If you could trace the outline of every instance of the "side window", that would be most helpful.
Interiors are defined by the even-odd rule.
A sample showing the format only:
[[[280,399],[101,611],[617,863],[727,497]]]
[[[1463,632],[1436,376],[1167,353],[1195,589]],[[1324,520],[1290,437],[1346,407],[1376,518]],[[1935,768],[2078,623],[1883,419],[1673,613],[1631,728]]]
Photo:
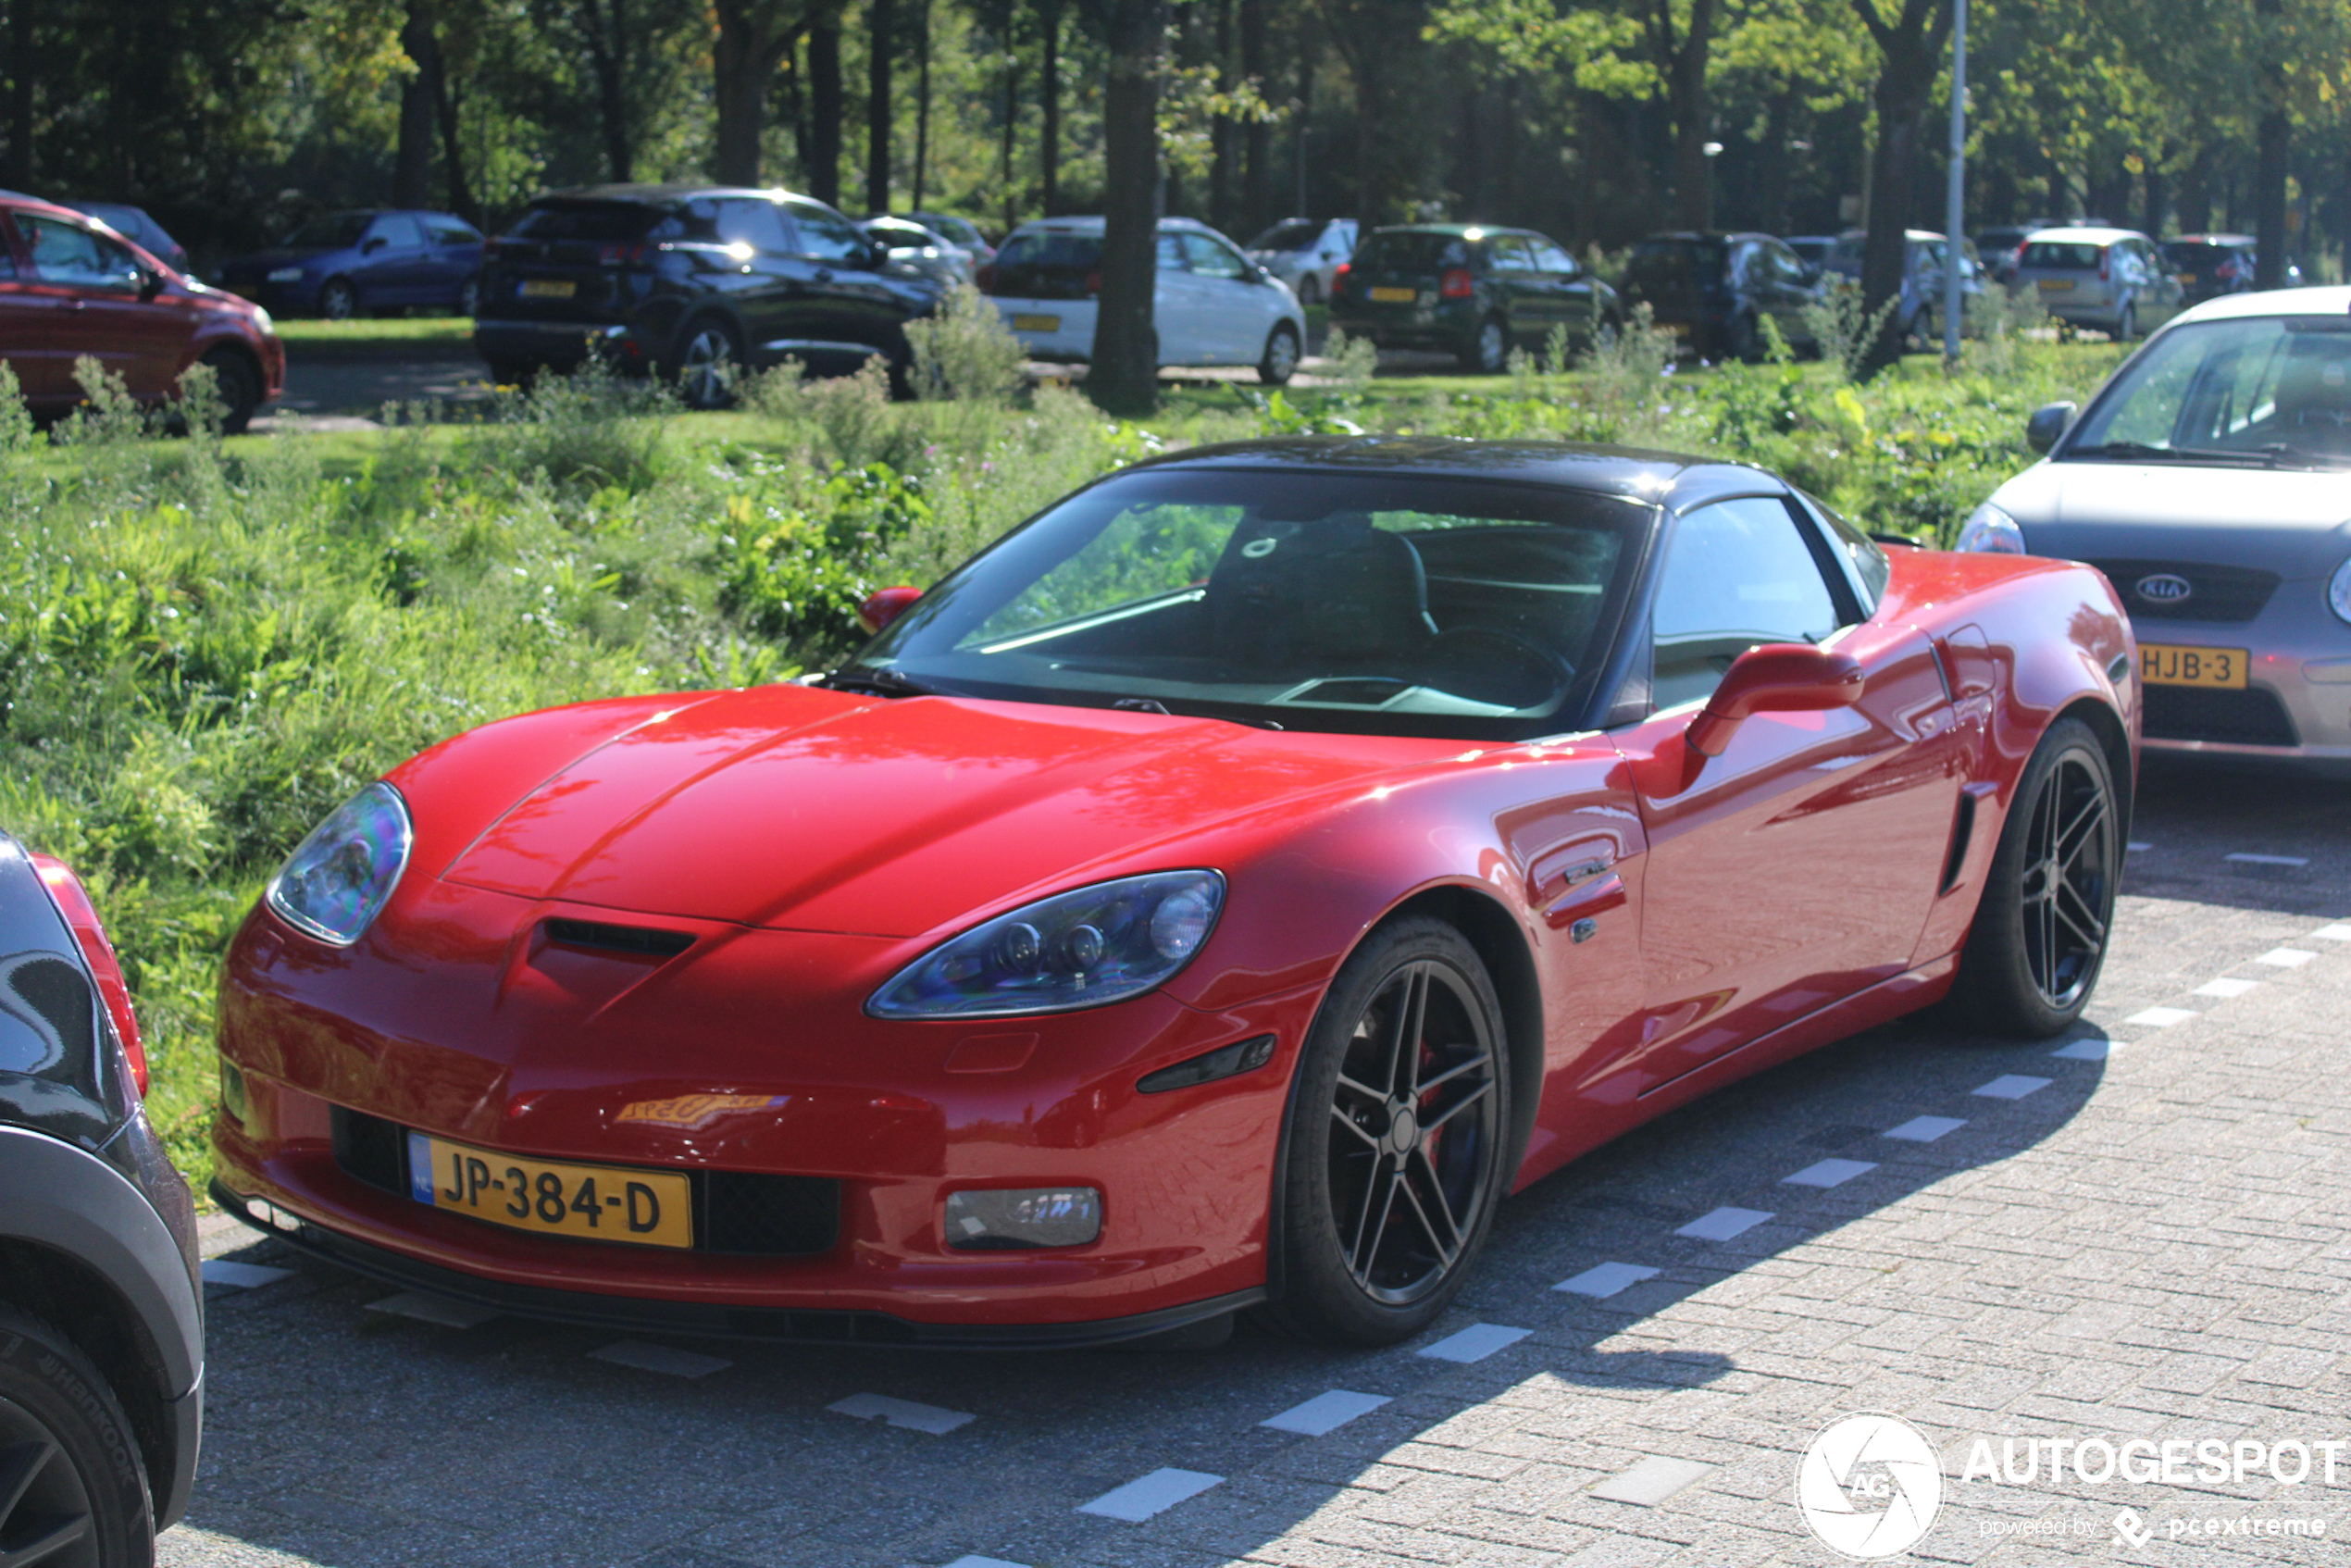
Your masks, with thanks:
[[[852,267],[863,262],[869,254],[869,243],[864,236],[839,215],[813,202],[796,201],[786,203],[798,235],[798,254],[815,261]]]
[[[456,247],[481,243],[481,236],[466,225],[446,219],[428,220],[426,227],[431,240],[437,246]]]
[[[1708,697],[1740,653],[1760,643],[1821,641],[1841,624],[1837,607],[1812,549],[1785,504],[1771,498],[1743,498],[1709,504],[1678,519],[1664,560],[1652,617],[1654,702],[1660,709]]]
[[[420,249],[425,243],[422,229],[414,218],[399,214],[379,216],[371,225],[368,233],[369,239],[383,239],[392,249]]]
[[[1536,263],[1539,270],[1564,278],[1572,278],[1579,274],[1580,268],[1574,259],[1557,244],[1548,241],[1536,242]]]
[[[0,213],[0,280],[12,280],[19,276],[14,257],[14,248],[10,221],[5,213]]]
[[[1239,255],[1210,236],[1195,233],[1185,233],[1179,236],[1189,270],[1196,275],[1225,280],[1238,280],[1247,276],[1247,268]]]
[[[1514,236],[1499,236],[1487,241],[1491,266],[1498,271],[1515,272],[1530,272],[1536,269],[1530,246],[1524,239]]]
[[[1735,285],[1745,288],[1754,288],[1763,280],[1760,247],[1750,241],[1734,246],[1729,255],[1729,275]]]
[[[1793,251],[1783,245],[1774,244],[1768,249],[1775,280],[1791,284],[1801,283],[1804,265]]]
[[[722,243],[749,244],[754,251],[774,255],[790,254],[792,247],[776,204],[762,199],[731,199],[720,202],[716,230]]]
[[[1154,268],[1160,272],[1185,272],[1189,270],[1186,258],[1181,235],[1162,232],[1157,239]]]
[[[132,253],[122,243],[75,224],[42,216],[19,214],[36,275],[44,281],[77,287],[136,292],[143,280],[141,269]]]

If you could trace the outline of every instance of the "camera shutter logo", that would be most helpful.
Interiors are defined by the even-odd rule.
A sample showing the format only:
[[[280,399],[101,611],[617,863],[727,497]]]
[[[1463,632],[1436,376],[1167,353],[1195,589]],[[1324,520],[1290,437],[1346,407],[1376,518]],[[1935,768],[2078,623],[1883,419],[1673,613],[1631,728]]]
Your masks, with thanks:
[[[1845,1557],[1867,1561],[1889,1557],[1906,1550],[1928,1534],[1940,1506],[1943,1480],[1938,1451],[1915,1427],[1891,1415],[1862,1413],[1840,1418],[1815,1437],[1799,1462],[1796,1486],[1797,1502],[1810,1528],[1822,1543]]]
[[[2193,596],[2193,585],[2183,577],[2171,573],[2157,573],[2140,579],[2134,586],[2139,597],[2151,604],[2172,605],[2184,603]]]

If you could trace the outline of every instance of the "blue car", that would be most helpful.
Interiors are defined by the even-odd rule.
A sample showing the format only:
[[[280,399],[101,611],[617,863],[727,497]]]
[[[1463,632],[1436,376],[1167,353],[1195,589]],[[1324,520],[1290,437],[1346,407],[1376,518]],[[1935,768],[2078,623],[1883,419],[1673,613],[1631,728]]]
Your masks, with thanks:
[[[221,285],[279,314],[314,314],[344,320],[370,312],[396,313],[410,307],[468,316],[475,315],[484,243],[482,235],[463,219],[446,213],[408,210],[358,210],[321,215],[301,225],[279,245],[235,259],[221,269]]]

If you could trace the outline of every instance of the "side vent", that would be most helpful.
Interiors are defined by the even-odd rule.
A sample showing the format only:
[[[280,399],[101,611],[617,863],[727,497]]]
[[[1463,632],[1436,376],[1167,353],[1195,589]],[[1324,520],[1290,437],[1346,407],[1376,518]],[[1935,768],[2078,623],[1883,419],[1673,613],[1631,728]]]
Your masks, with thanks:
[[[637,927],[553,917],[543,924],[549,940],[574,948],[665,959],[682,953],[696,940],[690,933],[661,928]]]
[[[1959,801],[1955,825],[1938,893],[1947,893],[1957,884],[1971,844],[1978,803],[1973,793],[1962,789]]]

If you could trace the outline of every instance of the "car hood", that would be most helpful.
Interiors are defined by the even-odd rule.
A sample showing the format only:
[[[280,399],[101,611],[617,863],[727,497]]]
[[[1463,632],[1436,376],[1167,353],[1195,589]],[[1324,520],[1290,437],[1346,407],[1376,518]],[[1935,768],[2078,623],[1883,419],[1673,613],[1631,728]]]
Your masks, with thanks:
[[[445,881],[528,897],[784,929],[908,936],[952,926],[998,902],[1139,870],[1218,863],[1186,835],[1275,805],[1293,818],[1312,796],[1458,753],[1461,742],[1263,731],[1213,719],[949,698],[876,699],[790,686],[729,692],[673,710],[589,750],[530,788],[440,873]],[[400,784],[419,816],[435,809],[430,765]]]
[[[2161,559],[2261,567],[2293,579],[2323,577],[2335,570],[2351,545],[2351,488],[2341,470],[2277,470],[2162,464],[2042,462],[2000,488],[1992,500],[2019,522],[2032,554],[2072,559]]]

